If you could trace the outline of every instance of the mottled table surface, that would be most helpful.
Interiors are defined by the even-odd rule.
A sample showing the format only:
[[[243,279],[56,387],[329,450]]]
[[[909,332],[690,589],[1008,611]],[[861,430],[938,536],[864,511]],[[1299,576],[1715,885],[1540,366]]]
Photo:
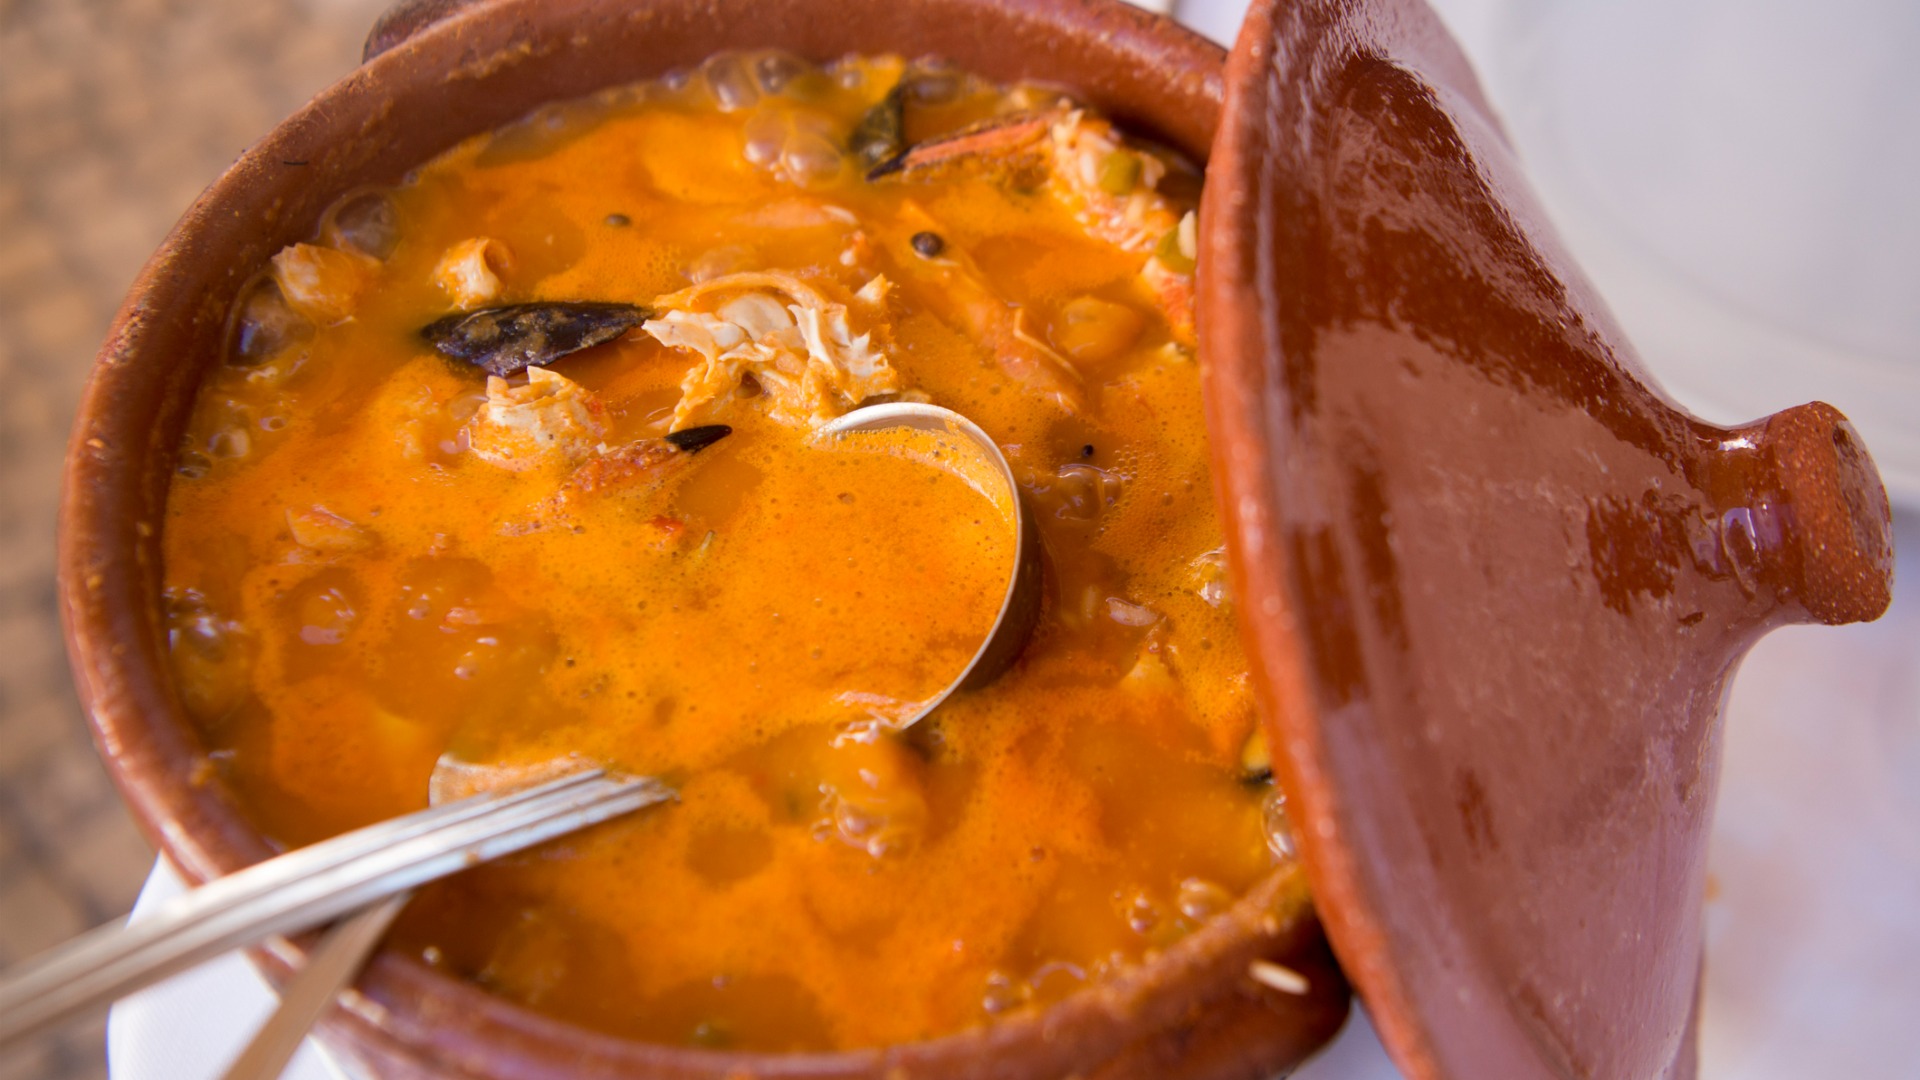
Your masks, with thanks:
[[[95,349],[132,278],[184,208],[241,150],[318,89],[350,69],[381,0],[0,0],[0,967],[127,911],[150,865],[152,854],[124,812],[93,753],[68,677],[55,605],[53,562],[57,485],[67,429]],[[0,1079],[104,1077],[103,1017],[81,1022],[22,1051],[0,1055]]]

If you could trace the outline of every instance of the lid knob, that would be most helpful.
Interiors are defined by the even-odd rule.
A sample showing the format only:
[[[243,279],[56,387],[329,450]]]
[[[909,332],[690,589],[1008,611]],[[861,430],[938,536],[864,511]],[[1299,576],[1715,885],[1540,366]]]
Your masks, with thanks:
[[[1740,430],[1723,446],[1730,451],[1729,460],[1745,482],[1745,503],[1723,514],[1723,526],[1744,526],[1762,579],[1777,595],[1783,616],[1834,625],[1878,618],[1890,604],[1893,556],[1890,505],[1870,456],[1846,417],[1827,403],[1816,402],[1788,409]]]

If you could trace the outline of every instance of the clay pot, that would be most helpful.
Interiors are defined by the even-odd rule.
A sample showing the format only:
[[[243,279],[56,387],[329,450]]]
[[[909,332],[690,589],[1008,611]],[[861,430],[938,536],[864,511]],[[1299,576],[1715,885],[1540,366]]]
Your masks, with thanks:
[[[157,529],[186,412],[239,285],[350,187],[394,181],[414,163],[542,104],[689,65],[722,48],[780,47],[817,58],[859,52],[938,53],[987,76],[1053,79],[1210,164],[1201,227],[1199,327],[1219,493],[1247,647],[1317,901],[1335,949],[1401,1068],[1419,1080],[1585,1076],[1613,1080],[1691,1076],[1706,838],[1718,773],[1720,700],[1735,664],[1761,633],[1784,622],[1873,619],[1890,600],[1890,515],[1870,458],[1840,414],[1816,402],[1734,430],[1700,423],[1661,397],[1541,219],[1463,59],[1419,0],[1258,0],[1223,77],[1220,51],[1168,22],[1104,0],[658,0],[652,3],[423,0],[382,21],[365,66],[274,132],[196,203],[137,284],[103,351],[71,444],[60,568],[72,657],[105,759],[152,838],[196,882],[270,854],[207,768],[171,686],[159,627]],[[570,1028],[385,954],[326,1024],[331,1045],[382,1075],[951,1077],[1264,1077],[1297,1060],[1336,1028],[1347,1002],[1292,868],[1157,961],[1044,1011],[926,1044],[831,1055],[751,1056],[642,1045]],[[1281,1000],[1251,983],[1249,961],[1276,956],[1309,977],[1309,995]],[[264,957],[274,974],[299,950],[287,946]]]
[[[1335,948],[1400,1068],[1416,1080],[1575,1077],[1620,1080],[1693,1076],[1707,839],[1720,762],[1719,708],[1735,664],[1765,631],[1786,623],[1876,619],[1890,601],[1892,546],[1888,504],[1871,460],[1844,416],[1816,402],[1731,430],[1695,420],[1658,394],[1587,283],[1554,241],[1464,61],[1433,13],[1417,0],[1257,0],[1233,54],[1202,214],[1199,324],[1211,428],[1242,627],[1319,906]]]
[[[186,214],[135,284],[102,349],[73,434],[64,491],[60,587],[75,675],[104,759],[150,839],[196,884],[274,853],[209,767],[172,685],[160,615],[159,525],[177,448],[201,374],[219,360],[227,313],[240,287],[281,246],[308,237],[326,206],[360,184],[388,184],[457,141],[519,117],[538,105],[690,66],[717,50],[776,47],[821,60],[848,53],[937,54],[991,78],[1039,77],[1077,87],[1090,102],[1204,160],[1219,116],[1222,51],[1172,23],[1108,0],[498,0],[494,2],[404,4],[369,40],[369,61],[275,130],[237,162]],[[928,1043],[832,1054],[754,1055],[648,1045],[586,1031],[518,1007],[396,954],[381,954],[322,1027],[327,1044],[371,1074],[383,1076],[754,1077],[1266,1077],[1300,1060],[1340,1025],[1348,993],[1326,950],[1297,867],[1278,872],[1224,916],[1141,968],[1044,1010]],[[1309,993],[1291,997],[1259,986],[1247,975],[1250,961],[1277,958],[1308,977]],[[272,977],[283,977],[303,949],[280,942],[256,954]]]

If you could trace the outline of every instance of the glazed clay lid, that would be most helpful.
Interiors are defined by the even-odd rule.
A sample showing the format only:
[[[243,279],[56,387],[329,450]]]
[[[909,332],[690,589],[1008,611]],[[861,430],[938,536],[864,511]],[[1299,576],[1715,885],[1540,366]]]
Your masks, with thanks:
[[[1789,622],[1874,619],[1890,601],[1891,519],[1868,454],[1839,412],[1816,402],[1731,431],[1697,421],[1660,397],[1583,279],[1551,238],[1462,56],[1419,0],[1257,0],[1228,63],[1224,121],[1213,146],[1201,232],[1200,328],[1220,492],[1243,624],[1267,725],[1322,920],[1395,1061],[1413,1078],[1691,1077],[1708,830],[1717,782],[1722,692],[1739,658],[1766,629]]]

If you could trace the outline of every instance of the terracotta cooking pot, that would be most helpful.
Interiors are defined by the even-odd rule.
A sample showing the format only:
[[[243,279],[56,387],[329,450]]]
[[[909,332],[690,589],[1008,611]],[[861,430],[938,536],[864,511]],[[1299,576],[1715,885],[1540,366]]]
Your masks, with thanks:
[[[1222,50],[1172,23],[1109,0],[497,0],[493,2],[405,4],[376,28],[365,65],[322,94],[242,157],[186,214],[135,284],[103,347],[73,435],[64,492],[60,585],[76,677],[105,761],[150,839],[196,884],[274,853],[213,774],[173,687],[161,623],[159,529],[175,455],[201,375],[220,359],[227,314],[239,288],[283,245],[310,237],[324,208],[355,186],[392,183],[436,153],[548,103],[690,66],[718,50],[777,47],[820,60],[852,52],[938,55],[992,79],[1039,78],[1076,87],[1090,103],[1204,160],[1219,116]],[[370,1073],[383,1076],[916,1077],[1265,1077],[1298,1061],[1332,1035],[1347,1011],[1347,989],[1322,940],[1297,866],[1279,871],[1225,915],[1142,967],[1046,1009],[927,1043],[833,1054],[757,1055],[644,1044],[582,1030],[437,974],[407,955],[381,954],[322,1027],[328,1045]],[[1247,974],[1254,958],[1279,959],[1308,977],[1309,993],[1292,997],[1258,985]],[[257,955],[276,979],[300,959],[301,945],[281,942]]]
[[[158,536],[173,456],[201,373],[218,360],[226,314],[241,284],[349,188],[387,182],[457,141],[551,102],[690,65],[721,48],[780,47],[818,59],[855,52],[936,53],[991,78],[1048,78],[1209,164],[1200,240],[1199,325],[1216,475],[1244,637],[1311,884],[1332,943],[1402,1069],[1419,1080],[1582,1077],[1618,1080],[1692,1076],[1706,839],[1717,780],[1720,702],[1735,663],[1763,632],[1785,622],[1873,619],[1890,600],[1890,514],[1871,461],[1843,416],[1816,402],[1734,430],[1700,423],[1661,398],[1536,211],[1464,60],[1420,0],[1258,0],[1223,75],[1222,52],[1169,22],[1105,0],[432,0],[404,5],[369,40],[369,61],[253,149],[193,207],[139,280],[103,351],[70,447],[61,564],[70,651],[104,757],[150,835],[197,882],[271,853],[206,765],[172,687],[160,626]],[[382,955],[325,1026],[332,1045],[385,1076],[1264,1077],[1297,1061],[1340,1023],[1346,994],[1291,866],[1209,926],[1134,972],[1033,1013],[930,1043],[829,1055],[755,1056],[643,1045],[578,1030],[438,976],[406,956]],[[1277,957],[1309,977],[1308,996],[1280,999],[1247,977],[1255,957]],[[299,953],[287,945],[263,957],[276,974]]]

